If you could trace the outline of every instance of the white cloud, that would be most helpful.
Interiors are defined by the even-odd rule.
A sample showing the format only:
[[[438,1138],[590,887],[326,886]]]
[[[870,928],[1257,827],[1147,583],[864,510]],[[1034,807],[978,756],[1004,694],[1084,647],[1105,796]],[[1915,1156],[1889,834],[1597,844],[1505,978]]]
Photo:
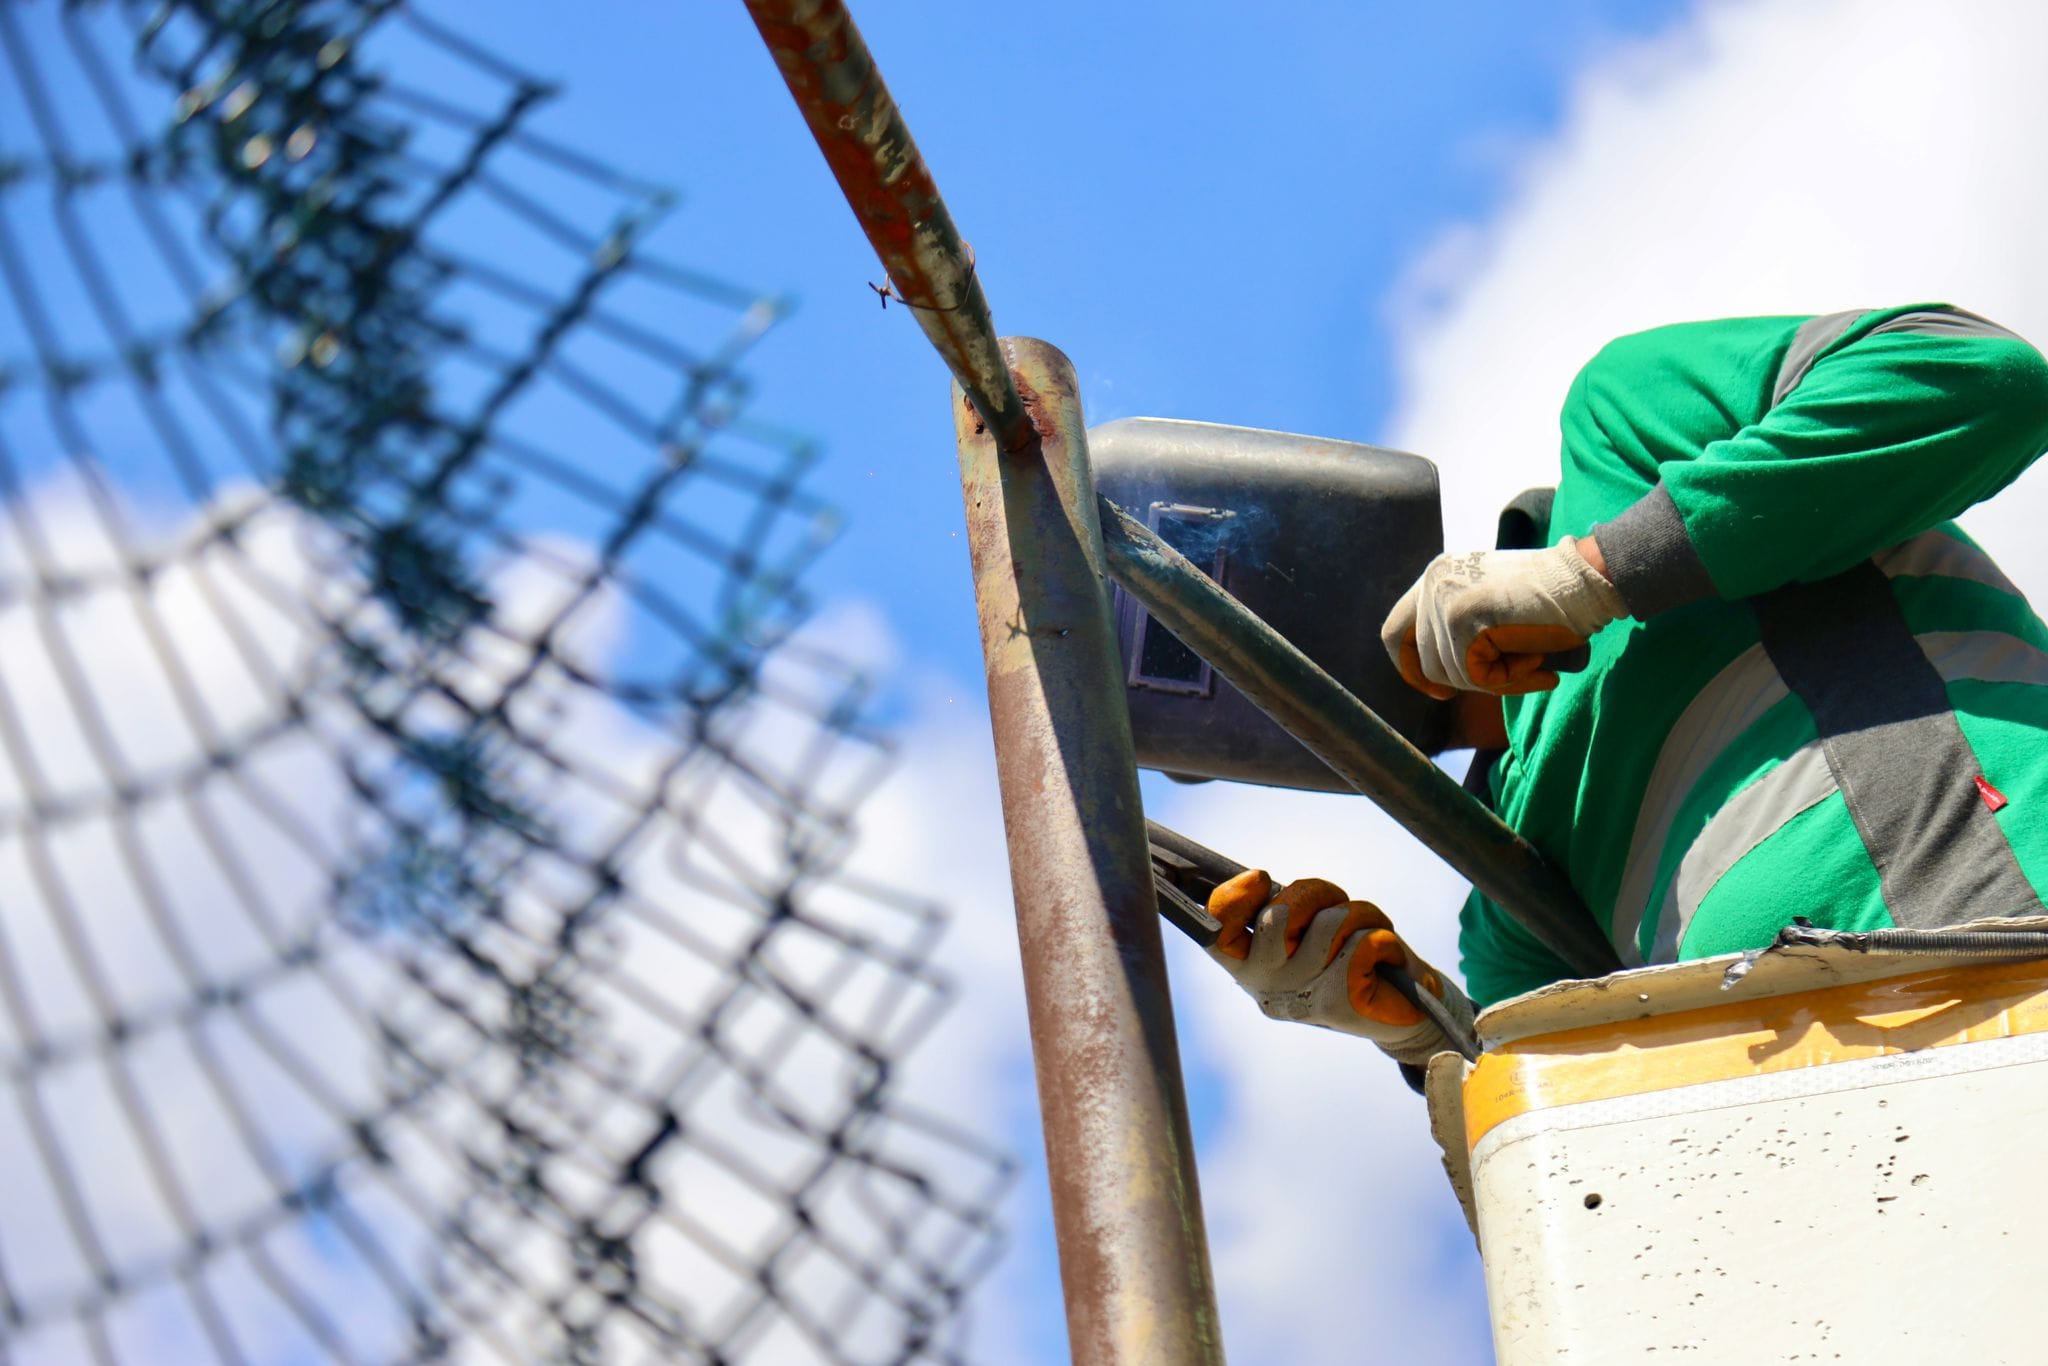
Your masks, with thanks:
[[[1521,487],[1555,481],[1558,407],[1575,369],[1612,336],[1683,318],[1822,311],[1925,299],[1953,300],[2048,343],[2048,273],[2037,262],[2048,185],[2032,173],[2035,131],[2048,125],[2048,90],[2033,68],[2048,39],[2048,11],[2013,0],[1931,6],[1906,0],[1726,0],[1706,5],[1659,38],[1611,52],[1581,76],[1558,133],[1525,149],[1506,207],[1488,222],[1452,226],[1412,266],[1388,307],[1399,334],[1399,405],[1385,438],[1443,465],[1450,544],[1487,544],[1498,505]],[[1229,1357],[1239,1363],[1335,1363],[1393,1353],[1415,1363],[1484,1361],[1489,1351],[1477,1265],[1412,1098],[1368,1044],[1269,1023],[1198,953],[1170,946],[1188,1072],[1223,1093],[1222,1116],[1197,1136]],[[1452,968],[1460,882],[1364,802],[1218,786],[1149,794],[1163,818],[1221,849],[1288,875],[1323,874],[1384,905],[1428,958]],[[947,800],[925,805],[920,846],[965,864],[940,882],[953,896],[963,976],[1018,1013],[999,847],[979,809],[993,799],[981,758],[987,732],[951,725],[914,734],[907,788],[946,770]],[[2048,476],[2037,472],[1966,520],[2020,582],[2048,595],[2048,546],[2029,528]],[[1023,1042],[978,1019],[961,1049],[1012,1058]],[[925,758],[950,733],[968,764]],[[1023,1285],[1007,1272],[991,1289],[997,1302]]]
[[[1044,1239],[1049,1218],[1009,873],[988,718],[979,689],[929,675],[913,680],[914,718],[900,733],[899,764],[862,807],[853,868],[876,881],[911,888],[945,906],[949,918],[937,957],[954,990],[954,1004],[935,1034],[909,1059],[902,1075],[908,1097],[1008,1151],[1022,1169],[1000,1213],[1008,1240],[1004,1256],[970,1300],[968,1361],[1026,1361],[1018,1345],[1059,1311]]]
[[[2048,94],[2032,59],[2048,36],[2048,12],[2019,0],[1974,0],[1936,7],[1905,0],[1722,0],[1660,39],[1616,53],[1581,79],[1561,132],[1527,152],[1517,193],[1493,221],[1452,230],[1415,267],[1393,308],[1401,338],[1400,400],[1388,440],[1435,457],[1445,470],[1447,534],[1454,544],[1485,543],[1497,505],[1520,487],[1556,479],[1556,414],[1571,376],[1609,338],[1686,318],[1825,311],[1928,299],[1950,300],[2048,342],[2048,279],[2037,244],[2048,188],[2032,170],[2036,130],[2048,124]],[[2041,577],[2024,510],[2044,485],[2039,474],[1969,520],[2017,570]]]
[[[1947,297],[2048,341],[2048,275],[2033,264],[2047,190],[2032,172],[2034,131],[2048,124],[2048,91],[2032,69],[2048,35],[2048,11],[1989,0],[1934,6],[1901,0],[1713,3],[1665,37],[1612,55],[1582,79],[1561,132],[1525,152],[1516,193],[1493,221],[1451,229],[1413,267],[1394,305],[1402,335],[1400,406],[1387,437],[1444,465],[1451,542],[1482,543],[1504,496],[1555,475],[1555,411],[1573,370],[1610,336],[1679,318]],[[1470,1246],[1421,1125],[1421,1106],[1368,1044],[1266,1022],[1214,967],[1176,941],[1170,947],[1189,1075],[1223,1099],[1198,1141],[1231,1360],[1314,1364],[1394,1355],[1417,1363],[1483,1359],[1485,1331]],[[944,951],[960,1002],[907,1070],[919,1094],[977,1126],[1030,1127],[1035,1118],[993,764],[978,695],[939,684],[922,694],[902,766],[863,808],[859,870],[943,898],[955,913]],[[1384,904],[1428,958],[1452,968],[1458,881],[1362,801],[1215,787],[1157,794],[1162,816],[1217,847],[1290,875],[1316,872]],[[123,703],[108,724],[144,763],[175,764],[196,752],[164,681],[132,664],[149,649],[104,599],[75,609],[87,666]],[[170,574],[156,589],[173,628],[193,642],[200,687],[234,725],[261,721],[263,701],[186,574]],[[545,721],[562,746],[613,760],[637,789],[658,746],[629,717],[572,703]],[[976,1357],[1004,1361],[1030,1324],[1058,1314],[1043,1279],[1010,1265],[981,1300]],[[2020,581],[2048,590],[2048,550],[2028,525],[2039,474],[1970,520]],[[24,713],[55,719],[72,711],[36,645],[36,625],[17,607],[0,613],[0,655]],[[675,801],[716,811],[720,837],[754,859],[775,835],[731,788],[691,789],[677,782]],[[81,1026],[94,1015],[60,944],[35,943],[29,993]],[[54,775],[93,783],[89,736],[52,719],[27,740]],[[273,774],[315,816],[345,800],[326,757],[290,755]],[[124,1001],[176,990],[170,971],[142,932],[119,940]],[[715,936],[716,900],[662,877],[673,851],[645,849],[633,872]],[[136,898],[103,850],[81,850],[103,928]],[[46,515],[79,519],[57,546],[83,574],[107,559],[76,506],[45,498]],[[882,661],[893,648],[869,611],[847,607],[828,630]],[[540,612],[550,579],[525,560],[510,566],[506,601]],[[11,1208],[28,1245],[69,1246],[58,1211]],[[118,1130],[102,1097],[60,1116],[68,1135]],[[299,629],[238,598],[281,657],[302,647]],[[275,538],[257,556],[306,594],[303,555]],[[222,1130],[197,1108],[171,1117],[201,1149]],[[617,637],[600,603],[581,648],[602,657]],[[106,1177],[103,1195],[139,1211],[156,1198]],[[791,729],[749,739],[763,762],[784,758]],[[1045,1196],[1026,1176],[1011,1213],[1021,1223]],[[41,908],[19,897],[7,908],[30,936]],[[20,800],[7,766],[0,765],[0,807]],[[488,661],[469,682],[483,687],[502,675]],[[652,965],[656,947],[643,935],[628,945]],[[83,1273],[67,1260],[51,1278],[66,1285]],[[9,1130],[0,1146],[25,1153],[29,1140]],[[540,548],[572,560],[588,551],[567,544]],[[0,570],[19,570],[0,536]],[[684,965],[659,981],[674,993]]]
[[[702,735],[643,717],[573,676],[611,677],[629,650],[626,595],[613,584],[582,594],[596,552],[572,537],[531,537],[484,568],[497,610],[463,656],[417,661],[469,708],[486,708],[518,677],[507,711],[522,743],[500,757],[502,789],[522,794],[554,837],[507,890],[503,921],[470,927],[482,950],[515,974],[549,959],[566,910],[595,892],[589,853],[602,849],[618,885],[581,942],[576,997],[597,1012],[581,1061],[538,1086],[404,977],[412,963],[485,1029],[508,1024],[512,995],[422,934],[343,931],[333,886],[381,844],[386,821],[352,794],[346,763],[379,773],[392,755],[340,687],[324,615],[352,618],[358,636],[394,652],[410,648],[362,599],[362,582],[334,535],[288,505],[236,487],[197,509],[153,510],[54,472],[9,505],[0,551],[0,778],[0,1053],[50,1048],[0,1115],[0,1166],[25,1174],[0,1202],[0,1263],[39,1323],[14,1346],[29,1360],[79,1356],[63,1306],[95,1284],[91,1242],[136,1289],[117,1314],[151,1357],[202,1355],[192,1303],[164,1271],[189,1237],[176,1205],[227,1243],[270,1218],[283,1225],[261,1241],[295,1284],[371,1357],[394,1353],[404,1318],[336,1221],[278,1211],[279,1192],[325,1158],[360,1148],[347,1120],[377,1112],[399,1079],[379,1043],[382,1022],[453,1078],[376,1127],[393,1163],[354,1162],[338,1173],[354,1216],[408,1277],[460,1258],[440,1226],[459,1198],[509,1261],[554,1284],[572,1275],[561,1232],[479,1189],[467,1159],[489,1162],[507,1139],[486,1109],[500,1103],[556,1146],[545,1180],[569,1202],[625,1201],[601,1177],[648,1140],[664,1098],[688,1131],[649,1167],[665,1199],[638,1248],[643,1283],[702,1328],[752,1339],[761,1360],[821,1360],[798,1323],[852,1302],[861,1312],[833,1322],[833,1351],[879,1360],[899,1349],[904,1325],[854,1274],[869,1266],[908,1299],[922,1296],[892,1224],[923,1212],[923,1193],[888,1174],[900,1165],[969,1203],[987,1167],[881,1113],[846,1136],[881,1159],[813,1173],[872,1070],[855,1046],[896,1055],[940,994],[915,961],[928,947],[935,910],[892,892],[933,850],[885,861],[879,889],[828,876],[847,844],[837,821],[877,780],[875,747],[832,729],[856,676],[842,657],[884,668],[894,644],[872,609],[843,604],[774,654],[754,695],[716,710]],[[236,1247],[205,1263],[207,1284],[253,1358],[279,1361],[304,1349],[305,1329]],[[493,1325],[456,1344],[458,1360],[519,1359],[557,1330],[552,1314],[466,1266],[431,1292],[488,1311]],[[34,1128],[41,1116],[55,1157],[76,1172],[85,1219],[69,1219]],[[816,858],[786,919],[767,915],[801,855]],[[906,1224],[912,1255],[941,1256],[939,1220]],[[307,727],[287,726],[283,689],[311,677]],[[194,1008],[195,995],[234,982],[248,1008]],[[751,1269],[785,1241],[771,1307]],[[278,960],[308,930],[318,931],[316,961]],[[446,699],[434,716],[405,713],[416,730],[466,716]],[[138,584],[124,561],[161,552],[167,561]],[[570,611],[539,661],[525,641]],[[428,914],[408,887],[394,919]],[[130,1033],[112,1047],[104,1027],[118,1016]],[[210,534],[223,519],[242,523],[233,540]],[[462,833],[482,859],[489,837]]]
[[[1424,1125],[1422,1104],[1384,1058],[1363,1041],[1270,1023],[1220,971],[1169,930],[1168,951],[1189,1091],[1220,1101],[1220,1118],[1197,1129],[1197,1149],[1228,1356],[1237,1363],[1313,1363],[1356,1359],[1369,1304],[1371,1333],[1419,1363],[1482,1360],[1487,1334],[1475,1256]],[[1026,1165],[1005,1215],[1018,1242],[975,1297],[971,1360],[1017,1362],[1058,1310],[1045,1243],[1046,1206],[1010,890],[987,720],[977,693],[928,678],[920,687],[916,720],[904,730],[903,764],[864,807],[857,867],[940,898],[953,912],[940,960],[957,985],[959,1005],[906,1070],[912,1096],[1014,1146]],[[1407,915],[1418,948],[1443,965],[1456,964],[1451,913],[1463,891],[1455,876],[1419,852],[1374,808],[1356,799],[1215,785],[1184,789],[1158,787],[1147,803],[1161,818],[1219,849],[1293,875],[1322,874]]]
[[[1170,958],[1190,1070],[1200,1069],[1225,1086],[1223,1122],[1197,1139],[1225,1332],[1233,1362],[1332,1363],[1395,1354],[1408,1361],[1453,1363],[1484,1359],[1488,1334],[1476,1255],[1427,1131],[1423,1103],[1403,1082],[1394,1066],[1366,1041],[1267,1021],[1225,975],[1185,944],[1174,944]],[[1454,912],[1465,891],[1460,881],[1363,799],[1217,786],[1172,791],[1157,806],[1161,819],[1225,853],[1269,867],[1280,877],[1323,876],[1388,910],[1422,956],[1449,969],[1456,966]]]
[[[95,1255],[126,1277],[181,1250],[183,1201],[217,1232],[250,1219],[345,1137],[304,1083],[285,1077],[256,1036],[321,1059],[320,1084],[343,1105],[368,1107],[378,1084],[370,1038],[339,1016],[335,1000],[301,988],[314,973],[276,980],[277,935],[288,940],[330,873],[283,832],[330,827],[347,800],[341,773],[309,744],[277,739],[278,693],[316,650],[306,611],[326,537],[246,488],[227,489],[200,514],[155,510],[55,471],[11,503],[0,536],[0,577],[15,590],[0,614],[0,686],[11,734],[0,768],[0,920],[8,973],[6,1051],[33,1059],[0,1132],[0,1164],[22,1176],[8,1187],[0,1244],[15,1292],[44,1314],[91,1283]],[[159,1275],[113,1315],[112,1333],[182,1356],[198,1330],[189,1305]],[[246,1347],[271,1356],[290,1345],[289,1315],[227,1257],[210,1274]],[[311,1253],[301,1227],[279,1233],[271,1251],[329,1297],[367,1300],[364,1269]],[[191,1033],[177,1027],[201,980],[243,990],[247,1011],[209,1011]],[[262,879],[251,905],[211,853],[206,821]],[[24,1333],[23,1354],[65,1356],[70,1328]],[[67,1165],[83,1212],[76,1220],[61,1212],[61,1179],[45,1158]],[[131,579],[123,554],[172,557],[142,582]],[[247,1142],[230,1109],[261,1110],[260,1141]],[[207,757],[218,750],[241,757],[233,771],[212,773]],[[118,1018],[129,1033],[117,1047],[104,1030]],[[232,542],[212,533],[228,521],[240,526]],[[35,1124],[47,1126],[48,1148],[29,1137]]]

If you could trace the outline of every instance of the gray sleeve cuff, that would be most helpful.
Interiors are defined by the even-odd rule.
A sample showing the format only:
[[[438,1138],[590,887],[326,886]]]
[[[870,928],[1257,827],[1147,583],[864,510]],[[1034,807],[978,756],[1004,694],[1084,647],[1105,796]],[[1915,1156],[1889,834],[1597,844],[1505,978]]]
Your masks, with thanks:
[[[1718,596],[1715,586],[1688,535],[1669,490],[1661,483],[1615,518],[1591,527],[1588,534],[1596,539],[1606,563],[1608,578],[1618,590],[1631,615],[1641,620],[1697,600]]]

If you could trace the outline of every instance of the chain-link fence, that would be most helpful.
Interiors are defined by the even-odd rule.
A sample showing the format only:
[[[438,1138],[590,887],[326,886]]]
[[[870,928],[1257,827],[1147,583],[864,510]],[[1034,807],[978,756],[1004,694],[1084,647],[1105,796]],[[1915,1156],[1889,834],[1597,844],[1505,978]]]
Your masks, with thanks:
[[[736,362],[779,307],[649,251],[664,195],[530,129],[547,87],[397,4],[228,0],[66,6],[0,1],[0,812],[0,1358],[24,1361],[576,1360],[859,1361],[951,1356],[963,1290],[990,1255],[1003,1160],[891,1095],[891,1068],[943,1009],[934,909],[846,872],[851,816],[884,756],[862,722],[859,678],[807,638],[797,578],[830,537],[831,512],[805,491],[806,444],[752,419]]]

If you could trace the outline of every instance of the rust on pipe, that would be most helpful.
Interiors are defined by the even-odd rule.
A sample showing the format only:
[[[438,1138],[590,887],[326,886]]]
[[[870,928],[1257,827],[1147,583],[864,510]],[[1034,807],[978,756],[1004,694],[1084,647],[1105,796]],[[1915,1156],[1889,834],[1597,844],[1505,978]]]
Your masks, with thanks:
[[[1619,959],[1571,884],[1536,848],[1505,824],[1342,685],[1148,528],[1104,498],[1098,508],[1110,573],[1147,611],[1278,724],[1464,876],[1582,976],[1593,977],[1620,970]]]
[[[894,294],[909,307],[985,423],[1007,451],[1016,449],[1032,435],[1017,392],[1001,358],[989,306],[975,274],[974,263],[890,94],[842,0],[747,0],[747,7],[841,189],[888,274]]]
[[[955,391],[956,430],[1072,1357],[1091,1366],[1221,1362],[1222,1354],[1152,877],[1082,415],[1072,366],[1058,350],[1040,341],[1006,338],[1001,344],[1032,424],[1033,440],[1023,451],[1003,452],[963,393]]]

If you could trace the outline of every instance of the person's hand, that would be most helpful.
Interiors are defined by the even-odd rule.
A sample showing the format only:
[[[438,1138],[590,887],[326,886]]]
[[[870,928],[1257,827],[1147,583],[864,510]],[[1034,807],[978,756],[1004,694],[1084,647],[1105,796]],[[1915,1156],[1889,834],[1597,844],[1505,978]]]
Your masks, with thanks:
[[[1371,1039],[1398,1061],[1419,1064],[1448,1047],[1441,1030],[1374,969],[1382,962],[1406,969],[1421,988],[1446,1001],[1454,1012],[1470,1011],[1462,992],[1445,989],[1441,976],[1409,951],[1383,912],[1368,902],[1348,900],[1343,890],[1319,878],[1294,881],[1275,892],[1271,877],[1262,870],[1248,870],[1215,888],[1207,907],[1223,928],[1209,952],[1257,1002],[1268,1017],[1300,1021]]]
[[[1383,645],[1406,683],[1442,701],[1462,690],[1514,696],[1556,687],[1557,673],[1545,667],[1545,656],[1583,647],[1591,635],[1627,612],[1618,590],[1592,565],[1571,536],[1556,546],[1533,551],[1483,551],[1438,556],[1397,603],[1380,630]]]

